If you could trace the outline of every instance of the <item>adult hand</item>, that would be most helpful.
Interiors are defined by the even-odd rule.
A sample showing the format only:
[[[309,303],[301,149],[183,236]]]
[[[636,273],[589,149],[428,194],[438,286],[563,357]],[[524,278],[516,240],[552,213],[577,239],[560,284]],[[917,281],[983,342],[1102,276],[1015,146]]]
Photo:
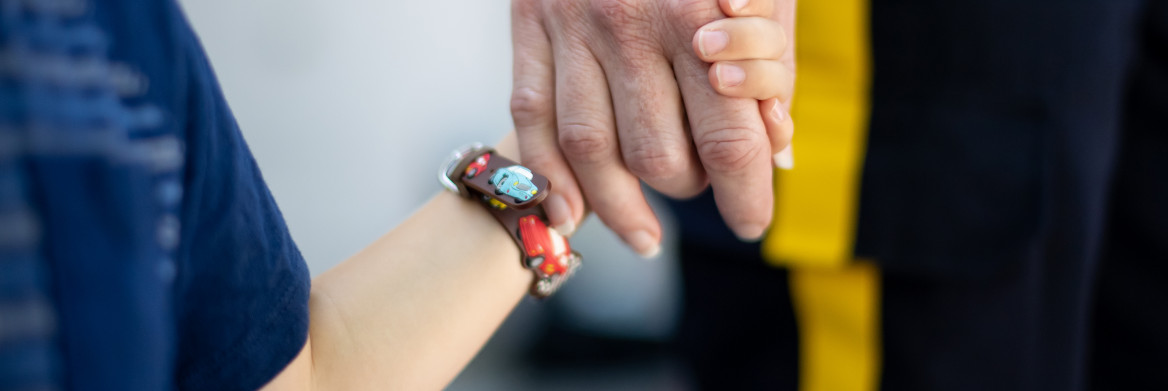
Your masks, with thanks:
[[[662,228],[641,192],[639,179],[665,195],[678,198],[692,197],[712,184],[717,205],[728,226],[742,239],[756,239],[764,233],[772,214],[772,154],[786,148],[790,133],[766,130],[777,119],[760,116],[760,103],[754,99],[721,96],[710,83],[718,78],[690,46],[699,27],[727,16],[763,16],[778,19],[786,31],[758,31],[775,35],[775,54],[786,58],[786,80],[776,80],[789,95],[793,81],[793,58],[783,43],[793,25],[794,0],[513,0],[514,87],[511,104],[524,164],[548,176],[555,185],[545,203],[552,224],[568,235],[585,213],[585,200],[601,219],[638,253],[649,258],[658,252]],[[787,106],[763,102],[764,113],[786,113]],[[721,42],[726,53],[734,53],[736,42]]]

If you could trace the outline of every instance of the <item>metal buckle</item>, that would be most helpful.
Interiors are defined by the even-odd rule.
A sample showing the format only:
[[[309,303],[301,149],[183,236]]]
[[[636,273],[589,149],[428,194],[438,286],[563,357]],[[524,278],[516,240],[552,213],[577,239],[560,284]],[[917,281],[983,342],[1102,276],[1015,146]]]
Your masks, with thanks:
[[[453,151],[446,162],[440,166],[440,170],[438,174],[439,181],[447,190],[460,195],[459,188],[451,178],[456,174],[453,172],[457,167],[459,162],[467,156],[485,148],[482,143],[475,142],[471,144],[463,146]]]

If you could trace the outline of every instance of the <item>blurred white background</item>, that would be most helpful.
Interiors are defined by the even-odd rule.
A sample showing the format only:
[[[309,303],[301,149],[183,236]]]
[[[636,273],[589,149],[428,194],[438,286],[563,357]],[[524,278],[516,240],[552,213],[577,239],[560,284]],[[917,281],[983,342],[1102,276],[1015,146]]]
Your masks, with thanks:
[[[472,141],[494,142],[512,128],[508,109],[511,75],[508,1],[455,0],[447,2],[350,0],[315,1],[295,0],[187,0],[181,2],[208,52],[232,109],[301,250],[315,275],[338,263],[395,226],[441,188],[435,180],[436,164],[454,147]],[[678,311],[676,267],[669,252],[655,262],[642,262],[596,220],[590,220],[572,242],[585,255],[585,267],[555,300],[576,327],[619,336],[662,340],[670,334]],[[505,345],[523,345],[524,319],[537,319],[540,305],[525,304],[497,337]],[[485,365],[479,361],[452,388],[523,388],[522,383],[493,383],[498,376],[474,377],[476,367]]]
[[[508,102],[510,84],[509,13],[507,3],[463,0],[437,7],[431,2],[352,0],[316,1],[294,0],[196,0],[182,4],[209,54],[230,104],[303,253],[315,273],[333,266],[397,224],[439,188],[434,185],[435,165],[452,147],[475,140],[494,141],[511,129]]]

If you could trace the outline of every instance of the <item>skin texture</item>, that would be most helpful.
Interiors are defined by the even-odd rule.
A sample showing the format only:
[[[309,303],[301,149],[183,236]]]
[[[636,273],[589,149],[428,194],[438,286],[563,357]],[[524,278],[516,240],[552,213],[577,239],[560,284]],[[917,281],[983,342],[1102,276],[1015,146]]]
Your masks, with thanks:
[[[699,58],[712,64],[709,73],[710,86],[724,96],[758,99],[762,118],[771,142],[771,151],[780,151],[773,156],[775,166],[781,169],[794,169],[793,151],[790,145],[794,132],[794,124],[788,113],[794,90],[795,71],[794,52],[792,47],[795,1],[769,1],[757,0],[748,2],[745,7],[738,9],[732,7],[729,0],[720,0],[721,9],[731,18],[717,20],[704,26],[694,35],[693,49]],[[725,75],[734,73],[731,68],[741,69],[742,82],[729,81]]]
[[[793,31],[794,0],[751,0],[743,6],[729,0],[592,0],[588,1],[514,0],[512,6],[514,57],[514,87],[511,104],[524,164],[544,173],[557,184],[550,199],[549,219],[561,233],[570,234],[576,222],[589,207],[636,251],[644,256],[656,255],[662,227],[641,192],[641,181],[665,195],[678,198],[692,197],[712,185],[719,209],[730,228],[744,240],[758,239],[770,223],[772,207],[772,155],[786,148],[794,129],[787,112],[794,81],[794,58],[787,42]],[[703,56],[699,43],[699,30],[728,37],[726,49]],[[739,83],[726,83],[724,76],[739,70]]]
[[[534,274],[521,267],[519,250],[507,234],[481,205],[444,191],[433,198],[406,221],[351,258],[313,279],[310,297],[310,337],[298,356],[264,390],[417,390],[442,389],[465,366],[527,292]],[[514,136],[507,137],[496,149],[505,156],[516,156],[517,149]]]

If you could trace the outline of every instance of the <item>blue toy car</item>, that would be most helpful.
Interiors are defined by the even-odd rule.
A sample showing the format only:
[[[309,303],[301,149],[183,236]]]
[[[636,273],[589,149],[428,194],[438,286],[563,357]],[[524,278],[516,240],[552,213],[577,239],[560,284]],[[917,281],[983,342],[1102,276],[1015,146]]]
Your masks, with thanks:
[[[493,174],[488,183],[495,186],[494,194],[504,194],[513,197],[516,202],[524,202],[530,200],[537,194],[538,190],[532,182],[533,175],[527,168],[516,165],[500,168]]]

